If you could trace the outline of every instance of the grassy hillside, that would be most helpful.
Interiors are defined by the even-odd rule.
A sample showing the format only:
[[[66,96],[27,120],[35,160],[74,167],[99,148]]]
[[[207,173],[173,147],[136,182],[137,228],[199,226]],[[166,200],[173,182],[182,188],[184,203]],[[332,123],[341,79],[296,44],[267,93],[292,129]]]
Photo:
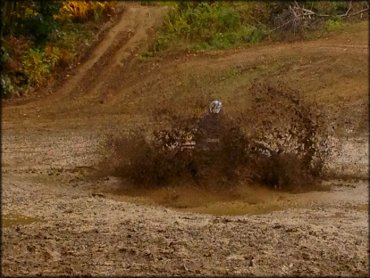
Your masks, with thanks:
[[[254,44],[266,41],[293,41],[303,39],[317,38],[330,32],[341,30],[349,22],[363,19],[366,14],[367,3],[363,2],[341,1],[334,2],[324,1],[310,1],[298,4],[291,1],[284,1],[260,2],[256,1],[244,2],[225,2],[208,1],[204,2],[180,2],[176,4],[170,3],[171,10],[165,19],[162,27],[148,53],[149,55],[166,50],[177,49],[197,50],[218,49],[223,49],[246,44]]]

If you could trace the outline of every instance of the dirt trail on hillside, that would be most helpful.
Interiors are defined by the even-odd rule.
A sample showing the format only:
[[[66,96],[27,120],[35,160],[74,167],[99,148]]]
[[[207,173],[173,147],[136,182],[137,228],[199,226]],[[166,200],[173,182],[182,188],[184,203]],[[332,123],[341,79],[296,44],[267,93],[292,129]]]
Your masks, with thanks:
[[[366,275],[368,271],[368,129],[363,122],[367,117],[367,80],[368,38],[367,29],[344,33],[327,39],[289,44],[283,43],[200,54],[185,53],[145,59],[141,57],[166,11],[166,7],[125,4],[125,11],[89,56],[55,92],[41,99],[18,105],[7,104],[3,107],[2,130],[2,221],[2,267],[4,275],[196,275]],[[331,114],[338,124],[353,131],[337,137],[340,151],[332,160],[332,169],[348,179],[325,181],[332,187],[331,191],[294,194],[241,186],[227,193],[217,194],[186,186],[156,190],[135,190],[113,177],[96,178],[96,164],[105,154],[100,144],[106,133],[138,126],[149,129],[156,124],[151,117],[151,109],[170,102],[176,109],[185,102],[191,110],[199,104],[192,102],[191,92],[195,91],[207,98],[220,88],[231,93],[225,96],[225,104],[237,108],[246,87],[254,76],[271,75],[301,87],[308,99],[322,102],[322,109]]]
[[[87,91],[94,95],[100,95],[106,93],[108,86],[127,71],[132,59],[148,40],[148,36],[153,33],[155,28],[160,24],[160,19],[165,12],[165,8],[144,8],[141,6],[128,6],[118,22],[109,32],[104,39],[96,48],[91,55],[91,58],[78,68],[76,72],[55,94],[57,98],[61,97],[66,98],[75,98],[81,94],[85,96]]]

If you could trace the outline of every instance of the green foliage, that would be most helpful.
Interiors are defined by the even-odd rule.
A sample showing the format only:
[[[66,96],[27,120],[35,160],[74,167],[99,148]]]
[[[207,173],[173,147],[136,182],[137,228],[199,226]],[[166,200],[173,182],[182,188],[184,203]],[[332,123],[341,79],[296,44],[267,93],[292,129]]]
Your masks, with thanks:
[[[326,30],[329,31],[334,31],[339,30],[343,28],[344,24],[341,20],[335,19],[328,19],[325,23]]]
[[[51,71],[57,63],[59,58],[58,55],[58,51],[53,51],[49,53],[46,53],[40,49],[36,49],[30,48],[24,55],[22,63],[25,74],[29,77],[30,86],[41,85],[45,78],[50,75]]]
[[[347,11],[348,7],[348,1],[307,1],[307,7],[310,7],[313,11],[321,14],[325,14],[333,16],[335,16],[339,14],[343,14]]]
[[[2,45],[0,50],[1,52],[0,59],[1,65],[3,65],[7,63],[9,61],[10,57],[9,53],[7,49],[4,45]]]
[[[58,12],[61,5],[61,1],[51,1],[42,0],[38,1],[16,1],[12,2],[6,1],[2,2],[1,6],[2,10],[3,26],[3,36],[15,34],[29,37],[39,43],[41,44],[47,41],[49,35],[57,29],[57,23],[53,17]]]
[[[1,86],[3,90],[3,96],[8,97],[9,97],[14,94],[15,90],[15,89],[10,78],[7,74],[2,74],[0,78]]]
[[[274,40],[278,41],[285,40],[293,40],[310,38],[314,31],[320,30],[335,31],[341,29],[342,23],[337,17],[346,13],[350,5],[348,1],[299,1],[299,5],[325,17],[315,16],[298,20],[294,18],[289,6],[294,5],[293,1],[253,1],[239,2],[227,1],[191,2],[183,1],[176,4],[165,18],[163,25],[158,33],[155,41],[149,49],[148,55],[153,55],[157,52],[172,48],[201,50],[206,49],[224,49],[239,45],[243,43],[253,44],[268,40]],[[354,2],[351,11],[356,12]],[[362,8],[362,4],[356,7],[357,10]]]
[[[165,20],[161,31],[156,40],[152,46],[151,51],[156,52],[169,48],[177,41],[178,44],[189,45],[194,49],[221,49],[228,48],[238,43],[245,42],[254,43],[258,42],[264,38],[263,32],[267,27],[260,23],[257,27],[249,25],[243,25],[240,11],[233,5],[221,2],[210,4],[206,2],[194,3],[196,2],[179,2],[175,9],[171,10]]]
[[[65,67],[71,65],[81,52],[81,47],[89,46],[95,34],[97,28],[103,19],[107,19],[115,9],[116,1],[61,1],[40,0],[36,1],[1,1],[2,26],[1,31],[1,66],[2,72],[1,81],[4,96],[21,95],[44,84],[53,74],[57,66]],[[82,17],[83,13],[87,16],[80,20],[75,20],[76,17]]]
[[[57,17],[65,19],[70,19],[76,22],[86,22],[92,19],[97,22],[105,18],[105,17],[109,17],[114,10],[114,8],[117,4],[116,1],[64,1],[62,7],[58,16]]]

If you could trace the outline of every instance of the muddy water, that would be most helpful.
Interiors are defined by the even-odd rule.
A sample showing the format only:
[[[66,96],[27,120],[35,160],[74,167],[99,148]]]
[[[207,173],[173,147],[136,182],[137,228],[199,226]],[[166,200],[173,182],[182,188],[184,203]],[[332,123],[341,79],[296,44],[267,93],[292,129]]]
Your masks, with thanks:
[[[116,189],[106,189],[104,193],[109,197],[113,199],[134,203],[165,206],[176,210],[220,216],[228,215],[232,216],[241,215],[254,215],[265,214],[286,209],[317,208],[330,205],[334,206],[340,203],[345,204],[350,198],[366,202],[367,196],[363,194],[367,186],[366,181],[338,181],[332,180],[327,182],[323,182],[316,190],[302,193],[293,193],[278,191],[254,185],[241,184],[227,190],[213,190],[186,185],[165,188],[149,189],[139,188],[128,185],[118,185],[119,181],[116,181],[117,185]],[[355,188],[354,192],[352,196],[348,196],[348,190]],[[353,209],[363,210],[367,210],[367,204],[362,207]]]
[[[138,188],[114,177],[110,177],[108,182],[104,183],[102,188],[98,189],[111,198],[134,203],[158,205],[182,211],[215,215],[251,215],[266,214],[276,211],[291,209],[331,207],[343,205],[358,211],[368,211],[368,142],[367,138],[350,139],[338,141],[338,152],[329,161],[329,169],[331,180],[322,182],[307,192],[299,193],[292,193],[273,190],[268,188],[246,184],[239,184],[227,190],[217,190],[190,186],[186,181],[183,185],[159,188]]]
[[[5,228],[6,228],[17,225],[28,225],[36,222],[40,222],[40,219],[33,217],[29,217],[24,215],[18,214],[9,214],[7,215],[3,215],[2,218],[2,227]]]

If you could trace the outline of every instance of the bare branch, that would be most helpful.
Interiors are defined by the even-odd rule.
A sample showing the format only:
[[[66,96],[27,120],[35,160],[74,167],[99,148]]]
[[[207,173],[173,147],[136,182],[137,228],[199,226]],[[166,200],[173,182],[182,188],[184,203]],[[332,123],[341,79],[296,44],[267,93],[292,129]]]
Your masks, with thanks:
[[[269,33],[270,33],[279,29],[287,25],[293,21],[295,20],[293,19],[290,20],[275,28],[269,31]]]
[[[364,13],[365,12],[369,10],[369,6],[368,8],[363,9],[355,13],[347,15],[346,17],[349,17]]]
[[[349,13],[352,8],[352,1],[350,1],[349,4],[349,6],[345,14],[339,15],[339,17],[347,17]]]
[[[319,14],[315,12],[312,10],[313,6],[314,5],[311,5],[311,9],[305,8],[302,3],[302,7],[297,1],[294,1],[293,3],[288,6],[289,7],[289,11],[291,15],[291,18],[284,23],[269,31],[266,33],[271,33],[277,30],[282,28],[287,25],[292,23],[294,28],[296,27],[296,24],[300,25],[300,21],[309,20],[311,20],[316,17],[316,18],[320,17],[333,18],[337,17],[342,18],[346,18],[360,14],[362,15],[365,12],[369,10],[369,5],[366,1],[366,8],[363,9],[357,12],[351,14],[352,8],[353,8],[352,1],[349,1],[348,7],[347,11],[343,14],[334,16],[335,15],[323,14]]]

